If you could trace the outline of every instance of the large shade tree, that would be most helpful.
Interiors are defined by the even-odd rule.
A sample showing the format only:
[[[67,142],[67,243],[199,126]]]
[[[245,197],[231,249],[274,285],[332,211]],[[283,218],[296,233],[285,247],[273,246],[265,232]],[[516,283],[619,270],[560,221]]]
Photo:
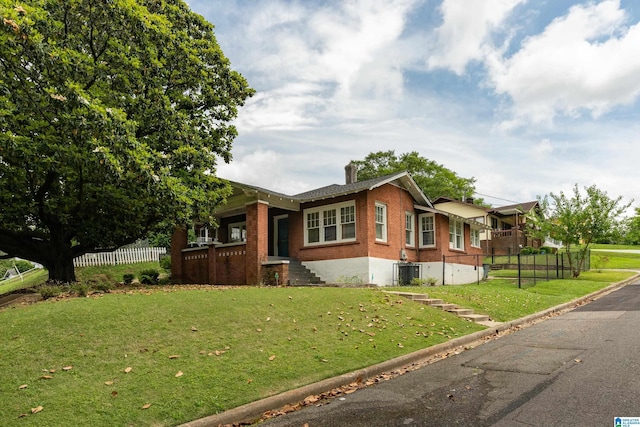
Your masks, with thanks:
[[[367,155],[364,160],[356,160],[352,161],[358,168],[358,179],[368,179],[405,171],[409,172],[417,184],[430,199],[434,199],[438,197],[446,197],[461,200],[472,197],[475,192],[475,178],[465,178],[458,176],[455,172],[436,162],[421,156],[416,151],[396,155],[394,150],[374,152]],[[482,203],[479,198],[477,203]]]
[[[610,235],[616,231],[620,222],[620,217],[630,206],[631,202],[626,204],[622,202],[622,197],[612,198],[604,191],[595,186],[585,187],[583,194],[576,183],[573,188],[572,196],[561,192],[557,194],[551,193],[540,200],[540,210],[532,210],[527,216],[527,223],[532,233],[542,239],[550,237],[562,243],[574,278],[579,276],[589,255],[589,249],[591,244]]]
[[[17,256],[42,263],[49,271],[51,280],[74,281],[73,258],[86,252],[116,248],[142,237],[160,223],[186,224],[192,218],[208,218],[213,208],[227,197],[228,185],[215,176],[216,159],[230,160],[236,130],[231,122],[237,115],[237,110],[253,92],[243,77],[232,69],[216,41],[212,25],[193,12],[180,0],[34,0],[15,3],[11,0],[0,0],[0,250],[10,257]]]

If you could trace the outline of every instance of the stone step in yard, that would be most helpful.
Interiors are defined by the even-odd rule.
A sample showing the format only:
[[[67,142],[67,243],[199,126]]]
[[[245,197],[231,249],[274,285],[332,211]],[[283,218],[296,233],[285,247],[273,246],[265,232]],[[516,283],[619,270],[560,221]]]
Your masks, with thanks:
[[[460,317],[476,323],[490,323],[492,324],[496,322],[491,322],[490,317],[486,315],[475,314],[473,310],[459,306],[455,304],[446,303],[440,299],[429,298],[427,294],[409,292],[385,291],[387,293],[403,297],[422,304],[427,304],[435,308],[439,308],[452,313]]]

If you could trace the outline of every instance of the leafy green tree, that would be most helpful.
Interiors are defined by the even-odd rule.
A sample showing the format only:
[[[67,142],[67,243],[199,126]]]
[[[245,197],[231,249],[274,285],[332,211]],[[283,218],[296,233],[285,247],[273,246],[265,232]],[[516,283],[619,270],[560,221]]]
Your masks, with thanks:
[[[419,155],[419,153],[414,151],[397,156],[393,150],[370,153],[362,160],[352,161],[358,168],[358,179],[364,180],[404,171],[408,172],[427,196],[432,200],[438,197],[447,197],[462,200],[473,195],[475,191],[475,178],[463,178],[440,164]],[[476,203],[481,203],[481,199],[477,199]]]
[[[640,245],[640,208],[636,207],[634,216],[626,219],[624,222],[622,234],[623,235],[622,239],[625,244],[634,245]]]
[[[216,41],[212,25],[193,12],[180,0],[123,0],[111,1],[73,0],[30,0],[17,4],[10,0],[0,0],[0,210],[0,249],[10,257],[16,256],[39,262],[49,270],[50,280],[75,281],[73,258],[87,252],[113,249],[135,241],[163,222],[186,224],[193,218],[209,218],[212,209],[229,195],[228,185],[215,176],[216,160],[230,161],[232,142],[237,133],[231,122],[237,115],[237,110],[253,92],[243,77],[232,69]]]
[[[623,204],[621,196],[613,199],[594,185],[584,188],[586,194],[582,194],[576,184],[573,189],[573,196],[568,196],[561,192],[557,195],[552,193],[540,200],[540,210],[530,212],[527,216],[527,223],[535,235],[542,239],[549,237],[561,241],[568,258],[573,277],[578,277],[589,254],[589,247],[591,243],[608,236],[617,229],[620,216],[632,203]]]

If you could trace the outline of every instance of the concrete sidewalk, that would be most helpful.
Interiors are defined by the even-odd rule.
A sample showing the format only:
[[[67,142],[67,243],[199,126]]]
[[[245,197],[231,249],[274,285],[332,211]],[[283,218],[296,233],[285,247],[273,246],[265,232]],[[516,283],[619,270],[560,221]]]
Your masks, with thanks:
[[[480,345],[488,339],[542,320],[547,317],[559,314],[591,301],[616,290],[640,278],[640,273],[633,277],[577,299],[513,321],[496,324],[490,328],[406,355],[346,374],[331,378],[257,401],[211,416],[183,424],[181,427],[205,427],[255,422],[266,412],[280,409],[288,405],[295,405],[304,401],[307,397],[317,395],[356,383],[364,383],[369,379],[388,373],[392,376],[401,374],[403,371],[416,369],[436,359],[443,358],[454,352],[461,352],[467,349]]]

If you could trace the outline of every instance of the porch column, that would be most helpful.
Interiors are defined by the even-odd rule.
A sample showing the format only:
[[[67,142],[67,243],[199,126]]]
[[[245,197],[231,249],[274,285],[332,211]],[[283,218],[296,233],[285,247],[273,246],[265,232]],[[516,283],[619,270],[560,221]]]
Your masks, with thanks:
[[[188,242],[188,237],[187,228],[180,226],[175,228],[171,238],[171,276],[172,280],[178,283],[182,283],[183,273],[183,260],[182,249],[186,249]]]
[[[261,273],[261,269],[262,263],[268,259],[268,204],[259,201],[246,206],[246,281],[248,285],[256,285],[262,280]]]

